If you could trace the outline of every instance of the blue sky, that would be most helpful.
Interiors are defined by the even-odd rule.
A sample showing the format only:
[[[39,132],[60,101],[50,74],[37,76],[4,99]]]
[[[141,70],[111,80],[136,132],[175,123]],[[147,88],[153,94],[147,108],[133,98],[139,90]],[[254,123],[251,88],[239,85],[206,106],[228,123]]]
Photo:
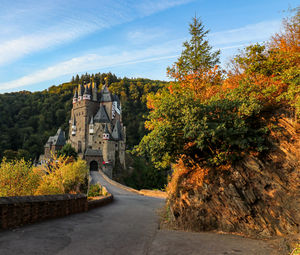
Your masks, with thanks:
[[[201,18],[206,28],[210,30],[208,38],[214,49],[221,49],[221,63],[223,67],[231,57],[244,47],[252,43],[265,41],[274,33],[280,31],[282,17],[289,15],[286,11],[290,8],[295,8],[299,2],[294,0],[253,0],[249,1],[239,0],[217,0],[213,1],[205,0],[59,0],[0,0],[0,93],[24,90],[35,91],[45,89],[52,85],[69,81],[73,75],[85,73],[107,72],[111,71],[119,77],[141,77],[166,80],[166,67],[171,65],[181,53],[183,42],[189,38],[188,29],[188,24],[195,14]]]

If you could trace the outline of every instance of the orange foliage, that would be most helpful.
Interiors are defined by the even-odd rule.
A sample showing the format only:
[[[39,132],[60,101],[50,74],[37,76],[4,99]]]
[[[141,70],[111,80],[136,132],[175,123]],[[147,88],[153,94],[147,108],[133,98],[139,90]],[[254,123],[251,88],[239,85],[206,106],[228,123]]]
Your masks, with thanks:
[[[270,48],[274,48],[284,52],[300,52],[300,24],[299,20],[300,18],[299,9],[298,12],[295,17],[289,20],[290,19],[285,19],[283,22],[284,33],[278,34],[277,32],[274,37],[273,35],[271,42],[270,43]]]
[[[186,160],[183,155],[178,161],[176,165],[174,165],[174,170],[171,181],[169,183],[167,187],[167,194],[175,196],[179,195],[181,189],[178,185],[180,184],[180,186],[188,188],[195,188],[203,185],[204,179],[207,175],[210,169],[201,167],[198,163],[191,159]]]
[[[172,73],[172,77],[176,79],[180,85],[181,89],[186,89],[193,92],[195,99],[199,99],[204,101],[208,99],[217,94],[220,90],[222,82],[222,72],[217,65],[213,68],[205,72],[199,71],[194,71],[184,76],[179,73]],[[168,88],[171,94],[174,94],[174,89],[172,83]]]

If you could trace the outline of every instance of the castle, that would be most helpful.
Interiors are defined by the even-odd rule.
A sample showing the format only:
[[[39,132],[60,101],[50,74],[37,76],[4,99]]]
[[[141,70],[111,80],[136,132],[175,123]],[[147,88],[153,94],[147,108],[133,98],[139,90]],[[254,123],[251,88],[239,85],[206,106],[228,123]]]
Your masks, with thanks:
[[[89,166],[91,171],[101,169],[111,178],[113,174],[112,172],[115,165],[120,164],[125,169],[125,156],[126,134],[126,129],[123,125],[122,120],[122,111],[120,101],[117,95],[111,94],[106,83],[99,92],[97,86],[92,80],[91,83],[84,85],[79,85],[75,92],[73,99],[73,106],[71,112],[71,118],[69,122],[70,126],[69,131],[69,138],[67,142],[71,144],[75,149],[80,157],[86,160]],[[44,158],[47,158],[51,150],[54,151],[58,148],[63,146],[65,137],[64,133],[60,128],[56,135],[49,138],[45,146],[45,153]]]

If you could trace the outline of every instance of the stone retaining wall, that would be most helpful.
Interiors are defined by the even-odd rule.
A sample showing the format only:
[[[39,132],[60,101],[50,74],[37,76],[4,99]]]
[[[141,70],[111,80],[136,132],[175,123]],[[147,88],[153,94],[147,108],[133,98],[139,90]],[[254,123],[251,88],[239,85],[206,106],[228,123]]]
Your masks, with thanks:
[[[113,195],[109,194],[108,196],[100,198],[101,199],[97,199],[88,201],[88,210],[89,210],[99,207],[106,205],[112,202],[113,200]]]
[[[30,196],[6,197],[0,197],[0,228],[5,229],[31,223],[37,222],[46,219],[55,218],[64,216],[76,213],[85,212],[88,210],[88,206],[87,197],[83,194],[63,194],[61,195]]]

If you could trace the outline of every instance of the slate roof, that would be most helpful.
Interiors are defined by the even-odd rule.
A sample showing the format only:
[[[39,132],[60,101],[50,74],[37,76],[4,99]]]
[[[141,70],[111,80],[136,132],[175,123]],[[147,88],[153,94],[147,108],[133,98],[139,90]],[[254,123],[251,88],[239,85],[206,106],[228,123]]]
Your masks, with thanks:
[[[103,88],[101,92],[101,97],[100,102],[109,102],[113,101],[112,95],[109,91],[107,86],[103,86]]]
[[[102,151],[100,150],[94,150],[90,148],[87,148],[85,154],[85,156],[102,156]]]
[[[99,109],[94,118],[95,123],[96,122],[105,123],[109,123],[110,121],[109,117],[107,113],[106,109],[104,105],[101,105]]]
[[[113,130],[112,133],[112,137],[116,140],[122,140],[123,138],[122,130],[121,125],[119,120],[117,120]]]
[[[84,95],[89,95],[90,94],[88,86],[85,86],[84,93]]]
[[[105,124],[104,133],[106,133],[110,134],[109,130],[108,129],[107,124]]]
[[[118,102],[117,103],[118,108],[120,109],[120,100],[117,94],[113,95],[112,94],[113,100],[114,101]]]
[[[51,145],[60,146],[64,146],[66,142],[65,135],[61,128],[59,128],[55,136],[50,136],[45,146],[46,147],[50,147]]]
[[[84,86],[81,84],[79,87],[79,95],[77,96],[82,96],[84,92]]]

